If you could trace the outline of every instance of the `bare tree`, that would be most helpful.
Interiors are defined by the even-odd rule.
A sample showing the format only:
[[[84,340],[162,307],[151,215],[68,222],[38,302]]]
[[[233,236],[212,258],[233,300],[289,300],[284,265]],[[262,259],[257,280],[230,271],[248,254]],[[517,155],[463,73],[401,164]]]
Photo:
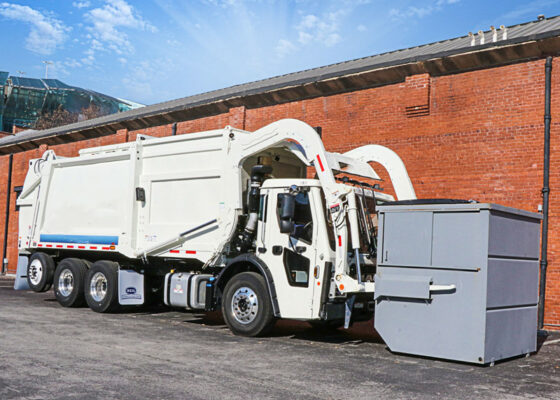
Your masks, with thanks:
[[[103,111],[100,107],[93,103],[90,103],[89,107],[84,108],[80,111],[78,119],[79,121],[92,119],[95,118],[103,116],[108,114],[107,112],[103,112]]]
[[[59,105],[56,109],[49,113],[50,112],[43,113],[37,120],[35,124],[34,128],[38,130],[43,130],[52,128],[73,123],[78,121],[78,116],[64,109],[63,105]]]
[[[109,114],[103,111],[100,107],[93,103],[90,103],[88,107],[84,108],[83,107],[79,113],[72,113],[64,109],[64,107],[60,104],[55,111],[43,113],[36,122],[34,128],[38,130],[43,130],[69,124],[80,121],[87,120]]]

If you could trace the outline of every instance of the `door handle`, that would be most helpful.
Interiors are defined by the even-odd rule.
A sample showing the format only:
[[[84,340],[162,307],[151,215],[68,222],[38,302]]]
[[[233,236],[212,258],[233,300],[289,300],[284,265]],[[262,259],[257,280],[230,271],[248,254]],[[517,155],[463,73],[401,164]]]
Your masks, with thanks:
[[[304,246],[296,246],[295,249],[298,254],[301,254],[305,252],[306,251],[306,247]]]
[[[272,254],[275,255],[281,255],[283,251],[283,247],[278,245],[276,245],[272,247]]]

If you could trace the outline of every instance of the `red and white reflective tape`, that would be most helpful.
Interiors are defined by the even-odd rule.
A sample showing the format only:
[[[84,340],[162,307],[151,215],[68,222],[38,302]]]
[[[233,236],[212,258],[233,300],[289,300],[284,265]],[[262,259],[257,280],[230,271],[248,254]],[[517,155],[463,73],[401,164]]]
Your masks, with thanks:
[[[183,251],[186,254],[196,254],[196,251],[194,250],[187,250]],[[180,250],[169,250],[170,253],[176,254],[180,254],[182,251]]]
[[[111,251],[115,251],[117,247],[113,245],[109,246],[104,246],[82,245],[69,245],[71,244],[65,245],[57,244],[57,245],[41,243],[37,243],[37,247],[43,247],[52,248],[54,247],[59,248],[74,249],[76,248],[82,250],[96,250]]]

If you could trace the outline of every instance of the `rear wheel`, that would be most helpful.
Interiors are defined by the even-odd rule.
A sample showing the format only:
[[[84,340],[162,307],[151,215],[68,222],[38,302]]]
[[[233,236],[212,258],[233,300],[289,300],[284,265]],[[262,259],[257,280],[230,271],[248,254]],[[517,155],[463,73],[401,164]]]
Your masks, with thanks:
[[[228,326],[234,334],[246,336],[257,336],[266,334],[272,327],[274,323],[274,319],[271,302],[264,278],[259,274],[252,272],[245,272],[234,276],[226,285],[222,302],[222,313]]]
[[[27,280],[30,288],[36,292],[44,292],[50,289],[53,281],[53,277],[55,269],[55,265],[52,257],[44,253],[39,252],[34,254],[30,257],[27,269]]]
[[[56,269],[54,277],[54,292],[57,300],[63,307],[78,307],[83,305],[85,301],[84,292],[84,286],[85,278],[88,268],[87,262],[83,260],[75,258],[66,258],[59,263]]]
[[[91,267],[87,273],[84,285],[85,298],[88,305],[93,311],[103,313],[115,311],[118,307],[118,264],[110,261],[96,261]]]

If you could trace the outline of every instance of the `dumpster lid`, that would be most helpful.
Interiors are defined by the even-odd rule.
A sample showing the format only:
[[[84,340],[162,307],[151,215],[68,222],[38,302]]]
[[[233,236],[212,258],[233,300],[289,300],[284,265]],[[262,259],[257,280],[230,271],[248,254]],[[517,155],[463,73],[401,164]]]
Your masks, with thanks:
[[[421,200],[413,200],[389,202],[377,206],[377,210],[381,213],[390,212],[427,211],[454,212],[468,211],[473,212],[484,210],[489,210],[511,214],[539,220],[542,220],[542,214],[491,203],[480,203],[472,201],[460,200],[455,200],[455,202],[450,202],[450,199],[419,199]],[[440,203],[433,200],[442,200]],[[425,201],[430,200],[430,202]]]

